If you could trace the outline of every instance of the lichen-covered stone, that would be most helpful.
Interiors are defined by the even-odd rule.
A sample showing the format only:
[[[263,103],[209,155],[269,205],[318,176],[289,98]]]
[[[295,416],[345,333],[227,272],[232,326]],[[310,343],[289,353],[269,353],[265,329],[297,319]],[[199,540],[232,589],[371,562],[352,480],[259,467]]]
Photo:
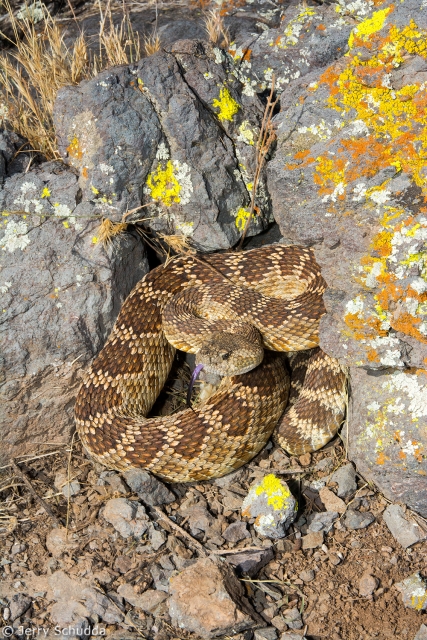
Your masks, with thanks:
[[[148,270],[144,247],[136,234],[125,233],[117,237],[110,248],[105,249],[98,240],[99,219],[89,203],[81,203],[77,178],[73,171],[58,162],[48,162],[26,173],[18,173],[6,179],[0,191],[0,290],[2,302],[0,320],[0,403],[2,407],[1,436],[4,465],[10,455],[21,455],[37,448],[41,442],[65,442],[74,426],[74,400],[81,382],[80,374],[105,341],[125,298],[135,284]]]
[[[331,65],[290,83],[281,96],[282,112],[275,117],[278,134],[278,151],[268,167],[268,185],[276,219],[287,242],[312,246],[329,288],[325,296],[326,313],[320,324],[320,347],[351,368],[351,388],[354,399],[349,418],[349,434],[353,444],[350,455],[367,479],[374,479],[382,491],[394,486],[393,500],[402,500],[427,513],[426,482],[423,394],[425,373],[427,366],[427,291],[426,148],[427,13],[419,11],[417,0],[407,0],[397,4],[387,0],[377,7],[364,2],[364,14],[356,16],[356,23],[348,38],[347,54]],[[367,375],[380,398],[369,389]],[[412,483],[415,490],[411,500],[410,491]],[[368,391],[364,399],[361,385]],[[345,3],[340,3],[340,10],[345,11]],[[377,378],[371,370],[379,370]],[[380,465],[371,460],[376,456]]]
[[[78,171],[78,183],[84,202],[91,202],[97,212],[118,222],[126,211],[145,205],[144,209],[135,212],[128,220],[145,218],[151,228],[164,233],[174,233],[190,238],[200,249],[208,251],[229,248],[237,241],[248,218],[256,163],[256,141],[263,115],[263,104],[253,92],[249,95],[233,73],[233,60],[219,49],[201,41],[184,40],[176,42],[168,51],[161,51],[135,64],[105,71],[92,80],[83,82],[77,87],[67,87],[59,91],[54,116],[60,151],[65,160]],[[272,220],[270,200],[266,192],[265,175],[262,171],[256,195],[257,215],[253,217],[250,233],[258,233]]]
[[[291,493],[288,485],[273,474],[269,474],[261,481],[252,486],[242,505],[242,516],[250,518],[255,518],[254,526],[256,530],[260,535],[272,538],[279,538],[284,537],[287,529],[294,520],[296,516],[297,508],[297,502]]]
[[[422,578],[418,572],[413,574],[399,583],[396,583],[395,586],[401,593],[403,604],[407,607],[421,611],[427,609],[427,582]]]
[[[367,371],[361,368],[351,367],[351,385],[352,391],[349,409],[348,455],[355,463],[363,477],[372,479],[392,502],[403,502],[426,518],[427,515],[427,463],[424,452],[427,448],[427,437],[425,431],[427,416],[427,371],[420,370],[402,371]]]

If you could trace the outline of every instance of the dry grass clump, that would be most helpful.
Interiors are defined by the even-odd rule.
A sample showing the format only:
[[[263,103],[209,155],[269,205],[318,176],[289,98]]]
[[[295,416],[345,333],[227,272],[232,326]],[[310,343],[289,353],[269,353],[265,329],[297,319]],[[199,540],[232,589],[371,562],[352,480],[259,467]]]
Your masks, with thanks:
[[[77,39],[71,48],[66,46],[61,27],[44,7],[44,28],[40,30],[31,19],[32,14],[28,11],[20,21],[15,16],[7,0],[3,4],[8,12],[14,33],[14,52],[0,54],[0,121],[7,121],[12,129],[29,140],[33,148],[40,151],[49,159],[56,159],[60,157],[57,148],[52,116],[54,103],[59,89],[64,86],[77,84],[81,81],[92,77],[104,69],[115,65],[132,63],[141,58],[141,48],[138,34],[134,32],[126,14],[119,25],[114,25],[109,2],[103,13],[100,2],[99,55],[90,55],[87,41],[83,33]]]
[[[222,4],[213,9],[209,10],[205,19],[205,29],[209,38],[209,41],[226,49],[230,41],[230,37],[228,29],[225,27],[222,12]]]
[[[58,158],[52,118],[53,107],[58,90],[65,85],[76,84],[91,75],[88,60],[88,49],[83,35],[79,36],[71,50],[66,46],[60,28],[49,14],[45,14],[45,24],[42,33],[37,33],[34,23],[26,18],[17,22],[9,5],[5,4],[10,16],[15,36],[16,50],[10,54],[4,53],[0,55],[0,87],[3,110],[7,112],[6,118],[14,130],[29,140],[34,149],[39,150],[49,158]]]
[[[161,43],[160,38],[156,30],[149,36],[144,36],[144,49],[146,56],[150,56],[154,54],[160,50]]]
[[[107,218],[104,218],[101,223],[99,227],[97,232],[97,236],[99,240],[104,246],[109,246],[112,242],[113,238],[119,235],[129,228],[127,223],[116,223]]]

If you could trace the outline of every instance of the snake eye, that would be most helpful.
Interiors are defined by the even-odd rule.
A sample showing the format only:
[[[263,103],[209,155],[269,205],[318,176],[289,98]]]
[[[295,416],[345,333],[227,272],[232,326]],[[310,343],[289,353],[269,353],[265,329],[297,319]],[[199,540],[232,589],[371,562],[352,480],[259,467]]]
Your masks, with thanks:
[[[221,358],[224,360],[228,360],[231,355],[231,352],[225,352],[221,354]]]

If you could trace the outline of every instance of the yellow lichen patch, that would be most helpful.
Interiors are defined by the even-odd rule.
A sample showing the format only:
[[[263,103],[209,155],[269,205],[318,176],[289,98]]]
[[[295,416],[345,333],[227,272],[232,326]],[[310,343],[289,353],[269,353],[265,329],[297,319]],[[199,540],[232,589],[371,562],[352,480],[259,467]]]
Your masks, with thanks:
[[[240,108],[240,106],[236,100],[232,97],[229,91],[226,87],[222,87],[220,91],[219,99],[213,99],[212,106],[219,109],[217,116],[220,121],[232,121],[234,117]]]
[[[276,46],[280,49],[284,50],[291,46],[296,45],[303,30],[303,27],[307,28],[308,24],[316,13],[314,9],[310,7],[306,7],[300,11],[296,17],[289,21],[285,28],[283,36],[279,36],[274,42],[270,43],[270,46]]]
[[[371,17],[365,20],[354,29],[350,35],[348,44],[350,49],[354,46],[355,35],[356,36],[366,42],[369,37],[383,28],[387,15],[395,8],[392,6],[387,8],[374,12]]]
[[[256,489],[256,495],[266,494],[267,498],[267,504],[273,507],[274,510],[282,510],[288,507],[290,499],[292,496],[287,486],[282,483],[280,479],[273,474],[266,475],[260,484]]]
[[[164,169],[160,164],[156,170],[148,175],[146,184],[150,192],[151,197],[155,200],[159,200],[164,204],[169,207],[174,203],[179,203],[181,200],[180,195],[181,187],[177,179],[174,174],[174,167],[171,160],[168,160]]]
[[[243,230],[250,215],[250,211],[242,207],[240,208],[239,208],[236,214],[236,218],[235,221],[236,227],[239,231],[243,231]],[[255,217],[252,213],[252,219],[255,219]]]
[[[392,166],[411,175],[427,196],[427,188],[423,170],[427,162],[427,96],[423,83],[415,81],[398,89],[390,84],[390,73],[406,59],[409,54],[427,57],[427,33],[419,29],[412,19],[410,24],[401,29],[393,25],[388,26],[388,34],[377,42],[377,50],[368,58],[359,56],[357,50],[351,50],[345,68],[331,66],[321,76],[320,83],[329,87],[328,106],[344,115],[350,116],[365,132],[369,131],[369,138],[342,141],[342,146],[332,158],[325,154],[322,161],[318,159],[318,172],[321,184],[331,178],[331,173],[339,171],[339,164],[344,156],[348,163],[345,170],[344,181],[348,183],[363,175],[371,176],[384,168]],[[374,33],[384,25],[385,15],[382,10],[377,12],[368,20],[358,26],[357,31],[367,38],[367,43],[360,37],[360,45],[372,44],[367,33],[374,28]],[[352,44],[358,44],[354,36]]]
[[[83,151],[81,150],[80,143],[77,137],[75,136],[74,136],[71,141],[69,145],[66,149],[70,157],[77,159],[81,159],[83,156]]]

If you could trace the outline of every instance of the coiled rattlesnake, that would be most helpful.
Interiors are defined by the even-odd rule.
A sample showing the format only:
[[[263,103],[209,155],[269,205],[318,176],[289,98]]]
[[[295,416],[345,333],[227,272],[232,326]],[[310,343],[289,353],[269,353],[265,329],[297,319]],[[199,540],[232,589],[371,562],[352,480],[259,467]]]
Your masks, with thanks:
[[[108,467],[120,470],[132,467],[142,467],[167,480],[174,482],[197,481],[225,475],[253,458],[267,442],[278,422],[277,440],[287,451],[297,454],[318,449],[331,439],[339,427],[345,408],[345,373],[336,360],[317,350],[319,321],[325,311],[322,298],[325,284],[311,249],[292,246],[271,245],[242,253],[179,257],[151,271],[138,283],[125,302],[109,338],[87,373],[77,398],[75,412],[78,430],[85,447],[92,457]],[[176,347],[198,354],[198,359],[210,360],[211,370],[232,364],[235,356],[229,343],[236,334],[244,363],[237,375],[230,375],[228,369],[217,390],[209,399],[194,408],[160,418],[146,418],[161,390],[171,369]],[[295,387],[302,387],[299,398],[282,417],[288,399],[290,383],[284,358],[278,351],[296,352],[312,348],[303,386],[301,376],[303,357],[294,354]],[[245,334],[258,352],[253,370],[247,371]],[[258,366],[260,344],[267,348],[262,362]]]

